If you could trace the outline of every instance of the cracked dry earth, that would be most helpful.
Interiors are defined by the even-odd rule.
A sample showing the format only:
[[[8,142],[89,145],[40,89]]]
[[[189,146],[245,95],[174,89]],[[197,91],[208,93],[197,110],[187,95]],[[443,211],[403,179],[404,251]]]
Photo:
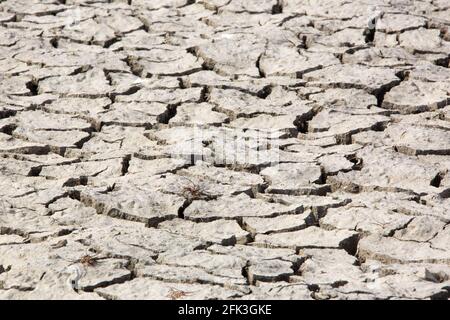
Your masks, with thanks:
[[[315,0],[158,0],[2,0],[0,10],[0,299],[448,299],[450,295],[450,0]]]

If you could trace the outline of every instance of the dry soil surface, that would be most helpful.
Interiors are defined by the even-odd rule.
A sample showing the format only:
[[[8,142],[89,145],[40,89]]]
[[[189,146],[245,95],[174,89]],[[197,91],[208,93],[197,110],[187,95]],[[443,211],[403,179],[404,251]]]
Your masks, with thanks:
[[[0,0],[0,299],[449,299],[450,289],[450,0],[157,0]]]

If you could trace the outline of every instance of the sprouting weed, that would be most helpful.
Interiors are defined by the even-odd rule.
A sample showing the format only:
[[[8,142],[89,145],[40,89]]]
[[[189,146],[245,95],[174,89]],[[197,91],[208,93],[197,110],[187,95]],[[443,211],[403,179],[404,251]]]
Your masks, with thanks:
[[[180,290],[176,290],[178,289],[171,288],[167,296],[169,298],[173,300],[176,300],[186,296],[192,293],[193,292],[187,292]]]
[[[200,185],[195,183],[191,180],[188,178],[184,177],[185,179],[189,181],[189,185],[184,186],[182,189],[181,193],[183,197],[189,200],[198,200],[203,199],[211,197],[210,196]]]
[[[84,266],[88,267],[92,267],[96,265],[97,263],[97,258],[93,256],[89,255],[84,255],[79,259],[79,263],[80,263]]]

